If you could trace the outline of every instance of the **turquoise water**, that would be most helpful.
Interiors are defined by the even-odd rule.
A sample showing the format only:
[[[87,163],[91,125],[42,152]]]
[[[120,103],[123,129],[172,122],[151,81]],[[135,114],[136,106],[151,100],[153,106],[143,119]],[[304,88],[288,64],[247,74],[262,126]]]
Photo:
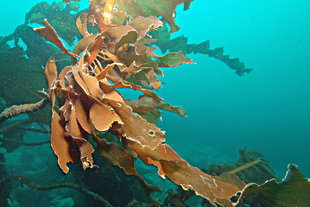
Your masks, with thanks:
[[[234,163],[238,156],[238,149],[246,147],[247,149],[261,152],[279,177],[284,177],[288,163],[296,163],[306,176],[310,176],[309,148],[310,144],[310,39],[310,2],[306,0],[269,1],[265,0],[258,1],[224,0],[220,1],[202,0],[195,0],[188,11],[183,12],[180,6],[177,11],[176,23],[182,28],[172,36],[186,35],[190,43],[198,43],[210,39],[212,48],[224,46],[224,52],[232,57],[237,57],[249,67],[254,69],[251,73],[240,77],[224,64],[217,60],[201,54],[192,54],[186,56],[193,59],[196,64],[164,69],[165,76],[163,80],[165,84],[159,91],[159,95],[168,103],[181,106],[186,110],[187,118],[181,117],[164,111],[163,121],[158,124],[166,133],[167,143],[185,159],[194,165],[205,168],[213,162],[218,163],[226,162]],[[17,26],[24,23],[24,15],[38,0],[27,1],[0,1],[0,9],[1,29],[0,36],[5,36],[11,34]],[[53,156],[50,148],[46,146],[40,153],[42,161],[35,161],[40,164],[48,161],[50,166],[54,166],[53,172],[58,176],[62,176],[57,167],[57,161]],[[7,167],[9,172],[24,171],[27,166],[13,155],[7,155]],[[37,159],[38,155],[31,155],[32,149],[20,147],[21,151],[26,152],[30,159]],[[89,1],[81,0],[83,8],[87,7]],[[157,169],[151,168],[149,173],[156,175]],[[48,157],[43,158],[46,154],[50,150]],[[46,180],[42,178],[36,181]]]
[[[195,147],[196,143],[202,143],[216,148],[232,157],[237,157],[237,148],[244,147],[262,152],[264,156],[277,171],[283,172],[286,168],[287,163],[296,163],[306,175],[310,175],[309,157],[310,131],[310,83],[309,79],[310,71],[310,58],[308,49],[310,45],[309,37],[310,31],[309,27],[310,19],[308,12],[310,5],[310,1],[208,1],[198,0],[193,3],[190,10],[177,16],[177,21],[182,27],[180,32],[188,37],[191,43],[196,43],[207,39],[211,39],[211,47],[223,46],[227,54],[238,57],[249,67],[255,68],[250,74],[242,77],[236,76],[222,63],[202,55],[191,55],[197,65],[185,65],[180,69],[165,71],[166,85],[161,91],[167,101],[182,105],[188,113],[188,119],[180,119],[171,115],[165,116],[163,125],[167,131],[167,137],[182,149],[181,139]]]
[[[255,68],[250,74],[242,77],[236,76],[222,63],[201,55],[195,55],[191,56],[198,65],[185,65],[180,69],[166,71],[166,85],[161,91],[167,101],[182,105],[188,113],[188,119],[179,119],[171,117],[163,119],[167,132],[167,136],[182,148],[180,139],[195,148],[195,143],[200,143],[217,148],[222,152],[235,158],[237,149],[241,147],[246,147],[252,150],[260,151],[275,169],[281,172],[285,170],[287,163],[296,163],[306,175],[310,175],[309,157],[310,135],[310,58],[308,49],[310,45],[309,37],[310,33],[310,16],[308,12],[310,7],[310,1],[207,1],[199,0],[194,2],[190,10],[177,16],[177,22],[182,26],[181,33],[189,37],[189,42],[200,42],[206,39],[211,39],[211,47],[224,46],[225,52],[230,55],[239,57],[249,67]],[[185,84],[180,87],[178,83]],[[178,125],[174,126],[177,120]]]

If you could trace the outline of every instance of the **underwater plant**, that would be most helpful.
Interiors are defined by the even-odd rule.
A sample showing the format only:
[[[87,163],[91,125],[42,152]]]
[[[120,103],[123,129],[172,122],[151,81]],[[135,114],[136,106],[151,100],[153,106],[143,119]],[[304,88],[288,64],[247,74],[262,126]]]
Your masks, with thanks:
[[[186,116],[184,109],[180,107],[176,107],[164,102],[154,91],[158,90],[162,84],[158,77],[164,75],[162,68],[178,66],[182,64],[190,64],[194,62],[185,56],[185,53],[200,52],[219,59],[235,70],[239,76],[250,72],[238,59],[232,59],[227,55],[223,55],[223,48],[209,49],[208,41],[198,45],[189,45],[182,37],[176,40],[170,40],[167,24],[171,27],[169,33],[176,32],[179,28],[174,21],[176,7],[184,3],[184,10],[188,9],[193,0],[159,0],[154,4],[150,4],[149,0],[90,0],[88,13],[79,12],[75,16],[77,20],[74,25],[72,15],[63,26],[58,25],[47,4],[42,3],[35,8],[46,11],[46,16],[37,13],[36,9],[31,10],[27,15],[26,21],[38,23],[45,18],[43,27],[34,29],[34,31],[57,46],[62,52],[71,58],[71,65],[59,66],[58,54],[53,55],[46,63],[44,71],[47,80],[48,92],[47,97],[36,104],[9,108],[0,115],[0,122],[18,114],[38,110],[45,106],[48,99],[51,104],[52,117],[51,122],[51,146],[58,159],[58,165],[65,174],[70,170],[67,164],[81,162],[83,169],[89,168],[97,171],[98,167],[92,158],[95,150],[108,162],[121,168],[126,174],[135,176],[151,202],[155,205],[161,205],[151,197],[151,192],[159,188],[149,185],[137,171],[135,165],[135,160],[138,156],[145,164],[157,166],[160,177],[169,179],[186,190],[190,190],[186,197],[195,193],[206,199],[213,205],[231,206],[236,205],[250,195],[258,192],[262,193],[269,202],[273,202],[268,192],[270,184],[272,190],[282,185],[277,183],[274,179],[262,185],[247,185],[246,173],[240,174],[240,171],[254,165],[259,169],[251,168],[250,174],[258,172],[264,164],[256,164],[261,160],[252,160],[244,155],[245,160],[239,161],[235,165],[225,166],[228,170],[217,172],[211,170],[207,173],[191,165],[183,159],[170,147],[165,142],[165,133],[155,125],[161,117],[161,110],[171,111],[181,116]],[[287,183],[294,187],[301,185],[309,189],[309,183],[296,168],[291,166],[292,178],[288,178]],[[121,89],[139,90],[143,95],[136,101],[125,99]],[[23,31],[29,31],[29,27],[24,25],[7,39],[22,36]],[[75,7],[62,8],[58,4],[54,4],[50,7],[62,11],[68,15]],[[76,36],[78,41],[71,52],[65,45],[62,39],[71,45]],[[25,178],[12,176],[7,179],[18,179],[29,185],[36,186]],[[153,52],[158,46],[166,55],[160,56]],[[72,28],[76,24],[78,30],[68,29],[67,24]],[[236,200],[232,199],[238,192],[242,192]],[[24,62],[29,62],[26,58],[18,57]],[[45,58],[39,58],[41,63]],[[169,37],[164,40],[161,36]],[[63,1],[70,4],[70,0]],[[56,53],[55,48],[51,51]]]
[[[175,32],[179,28],[174,22],[174,12],[177,5],[184,3],[186,10],[192,1],[160,1],[155,6],[144,1],[103,1],[91,0],[88,14],[81,14],[76,23],[79,30],[84,38],[77,43],[72,52],[65,47],[52,25],[45,19],[45,27],[36,28],[35,31],[56,45],[65,53],[72,57],[72,65],[63,68],[58,76],[54,56],[45,65],[45,73],[48,83],[48,92],[52,108],[51,133],[51,145],[58,158],[58,164],[65,174],[69,171],[66,163],[81,161],[84,169],[89,168],[97,168],[93,161],[92,155],[94,148],[90,140],[94,141],[100,155],[114,165],[118,166],[124,170],[126,174],[136,176],[150,199],[150,194],[153,190],[136,171],[134,164],[134,158],[138,156],[146,163],[158,167],[158,174],[163,178],[167,177],[172,181],[186,189],[191,189],[214,204],[231,205],[230,198],[243,188],[244,184],[233,174],[223,174],[219,176],[211,176],[192,166],[176,154],[165,142],[164,132],[136,113],[146,111],[155,111],[162,99],[149,89],[157,89],[162,85],[156,75],[164,75],[160,67],[173,67],[186,63],[193,63],[180,52],[171,52],[163,56],[156,55],[151,44],[156,41],[147,35],[151,31],[161,27],[164,21],[170,25],[170,32]],[[141,99],[149,107],[134,111],[126,103],[118,89],[127,88],[142,91],[147,98]],[[97,25],[99,33],[90,35],[87,28],[87,22]],[[105,133],[110,133],[116,136],[123,145],[119,145],[114,141],[105,139]],[[162,109],[178,112],[181,108],[174,108],[169,105],[160,104]],[[56,99],[60,110],[55,109]],[[182,109],[179,115],[185,115]],[[158,19],[158,15],[162,17],[162,21]]]

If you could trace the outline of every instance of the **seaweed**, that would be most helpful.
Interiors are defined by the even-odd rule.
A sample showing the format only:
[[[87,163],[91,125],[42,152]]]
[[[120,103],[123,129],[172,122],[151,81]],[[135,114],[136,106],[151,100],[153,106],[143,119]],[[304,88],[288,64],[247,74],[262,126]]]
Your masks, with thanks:
[[[149,86],[156,90],[161,86],[156,74],[163,75],[159,67],[172,67],[193,61],[184,56],[182,52],[172,52],[162,56],[153,53],[154,47],[145,44],[154,41],[147,37],[147,33],[162,26],[162,22],[157,18],[165,8],[166,4],[161,4],[156,16],[140,16],[130,20],[131,16],[126,16],[128,23],[113,22],[113,10],[106,11],[108,7],[114,7],[114,1],[108,1],[102,6],[102,2],[90,1],[90,9],[87,15],[92,23],[96,23],[100,32],[92,38],[84,24],[80,24],[79,30],[84,37],[73,50],[75,53],[69,52],[52,26],[48,21],[44,20],[45,26],[34,30],[39,34],[56,45],[72,58],[73,64],[64,68],[58,76],[54,56],[46,63],[45,72],[49,87],[49,96],[52,107],[51,136],[51,144],[54,152],[58,157],[58,163],[63,172],[68,173],[69,169],[67,163],[81,161],[83,168],[98,168],[93,162],[92,154],[95,148],[90,144],[89,139],[95,140],[97,149],[102,157],[112,164],[118,166],[124,170],[126,174],[135,176],[151,201],[157,205],[156,201],[152,200],[150,193],[155,189],[146,183],[142,177],[136,171],[133,160],[137,155],[147,164],[158,166],[158,174],[163,178],[167,176],[172,181],[186,189],[193,189],[197,194],[210,200],[213,204],[217,203],[225,205],[231,205],[229,198],[242,189],[243,185],[235,176],[223,177],[211,176],[190,165],[173,151],[165,142],[164,132],[138,115],[133,113],[132,108],[126,104],[117,88],[127,88],[138,90],[159,101],[161,100],[155,93],[151,92]],[[123,145],[108,142],[99,134],[109,131],[117,136]],[[123,12],[124,15],[128,9],[122,10],[122,4],[119,4],[115,13]],[[60,107],[59,112],[54,108],[56,97]],[[168,5],[177,5],[185,2],[170,1]],[[139,85],[129,82],[129,77],[142,84]],[[110,12],[109,16],[100,12]],[[143,10],[143,5],[137,4]],[[166,104],[163,108],[169,109]],[[84,18],[84,22],[88,20]]]
[[[212,49],[210,47],[210,40],[207,40],[198,44],[188,44],[188,38],[182,35],[171,40],[171,35],[169,34],[168,29],[166,25],[155,31],[153,31],[149,34],[154,38],[158,40],[155,43],[160,49],[164,54],[168,51],[173,52],[181,51],[185,54],[192,54],[190,53],[198,54],[196,53],[203,54],[208,55],[208,56],[219,60],[226,64],[229,67],[234,70],[237,75],[242,76],[249,73],[254,69],[250,68],[246,68],[244,63],[239,60],[239,58],[232,58],[228,55],[224,55],[224,48],[220,47]]]
[[[213,165],[206,172],[190,165],[165,143],[165,132],[155,125],[161,117],[161,110],[173,112],[181,116],[186,116],[184,109],[163,102],[157,92],[162,83],[159,77],[164,75],[163,68],[176,67],[182,64],[190,64],[194,62],[184,55],[191,53],[202,53],[221,60],[241,75],[250,72],[239,59],[233,59],[223,53],[223,48],[209,49],[209,40],[197,45],[188,45],[185,36],[170,40],[170,33],[175,32],[180,28],[174,22],[176,6],[184,3],[184,10],[188,9],[193,0],[159,0],[155,5],[146,0],[91,0],[89,11],[78,11],[78,1],[64,0],[65,6],[61,3],[48,4],[43,2],[37,5],[27,13],[25,25],[19,26],[12,35],[0,39],[1,59],[1,67],[5,71],[0,78],[7,83],[0,88],[5,105],[13,107],[5,109],[0,117],[2,122],[13,116],[27,112],[31,119],[25,122],[35,121],[51,125],[51,146],[57,158],[60,169],[66,174],[75,167],[68,163],[80,163],[85,172],[85,183],[95,182],[98,186],[99,181],[88,174],[89,168],[100,175],[110,170],[101,171],[103,163],[92,157],[100,155],[108,164],[118,167],[137,181],[129,184],[134,186],[138,183],[151,203],[158,206],[160,202],[154,199],[150,193],[161,189],[157,186],[151,185],[137,172],[135,159],[140,158],[145,164],[156,166],[161,178],[168,178],[180,187],[176,194],[170,190],[165,204],[180,201],[179,206],[184,204],[188,198],[195,194],[206,199],[204,204],[225,206],[242,205],[254,194],[259,194],[266,203],[280,202],[271,199],[268,190],[270,185],[284,195],[283,184],[279,184],[273,179],[260,186],[256,184],[245,184],[249,182],[261,183],[275,175],[259,154],[252,152],[240,151],[241,157],[235,165]],[[7,137],[0,139],[2,146],[12,151],[24,144],[23,135],[28,126],[26,124],[4,129],[8,132],[15,127],[22,131],[11,135],[18,140]],[[307,181],[295,167],[290,167],[294,174],[287,182],[293,189],[300,184],[306,191],[301,197],[309,192]],[[51,189],[36,185],[30,180],[24,177],[12,175],[1,179],[0,185],[12,179],[19,179],[25,184],[38,190]],[[122,92],[124,88],[137,91],[142,94],[137,101],[124,99]],[[47,99],[36,93],[36,91],[48,87]],[[41,100],[44,104],[39,107],[35,105],[21,105],[26,103],[33,103]],[[145,206],[150,205],[132,201],[130,206]],[[159,55],[154,52],[157,45],[162,49],[163,55]],[[43,26],[33,30],[28,26],[33,23]],[[259,178],[254,176],[258,172],[263,172],[265,176]],[[39,75],[28,77],[23,76],[25,72]],[[32,94],[31,97],[23,95],[25,90]],[[21,46],[20,41],[27,45],[26,49]],[[12,40],[15,42],[13,47],[8,43]],[[74,49],[68,49],[68,45],[74,45]],[[55,45],[48,44],[43,38]],[[23,94],[18,97],[11,94]],[[32,111],[38,111],[36,117]],[[51,107],[44,107],[48,102]],[[76,178],[80,171],[75,171]],[[44,81],[43,75],[47,80],[47,85]],[[60,58],[60,50],[64,55]],[[14,107],[14,103],[22,106]],[[166,24],[170,26],[169,33]],[[51,120],[45,119],[51,115]],[[74,188],[80,188],[73,183]],[[43,130],[46,134],[50,130]]]
[[[204,172],[218,176],[226,174],[236,174],[243,182],[247,183],[245,188],[230,200],[234,203],[234,206],[242,207],[249,206],[264,206],[268,207],[279,206],[308,206],[310,201],[309,200],[310,186],[309,179],[305,178],[296,165],[290,164],[283,180],[277,179],[272,170],[268,165],[266,161],[262,159],[262,155],[258,152],[251,151],[249,152],[244,149],[240,149],[239,152],[240,156],[235,165],[229,164],[213,164],[207,169],[202,169]],[[163,206],[190,206],[187,201],[195,195],[194,191],[185,191],[181,188],[178,188],[176,192],[172,190],[168,190],[168,194],[164,201]],[[204,199],[201,204],[203,206],[213,206],[208,200]]]
[[[296,165],[291,164],[287,166],[289,167],[285,177],[282,181],[277,181],[277,179],[272,179],[267,181],[261,185],[255,184],[250,184],[243,190],[239,199],[239,203],[247,204],[251,206],[255,203],[259,203],[265,206],[271,206],[275,207],[286,206],[309,206],[310,200],[309,194],[310,190],[310,183],[309,179],[305,178]]]
[[[269,165],[268,165],[267,161],[263,159],[261,154],[259,152],[249,151],[245,150],[247,149],[240,149],[239,152],[239,158],[236,162],[235,164],[213,164],[209,166],[207,170],[204,169],[204,171],[210,174],[215,175],[219,175],[225,172],[234,173],[243,181],[246,183],[254,183],[261,184],[268,180],[269,180],[276,177],[273,171]],[[246,166],[246,169],[241,168],[248,163],[251,163],[251,165]]]
[[[133,110],[134,112],[138,113],[141,117],[145,119],[149,122],[152,123],[157,124],[158,120],[161,119],[161,111],[159,110],[164,110],[176,113],[177,114],[184,117],[186,116],[186,114],[185,110],[181,107],[175,106],[171,106],[170,104],[164,103],[162,101],[146,95],[141,95],[137,101],[133,101],[128,99],[125,100],[125,103],[130,106]]]
[[[41,2],[32,7],[30,11],[26,13],[25,24],[37,24],[42,25],[44,19],[49,19],[51,24],[55,25],[55,29],[62,34],[62,37],[68,45],[72,46],[75,39],[81,39],[82,37],[75,25],[76,20],[83,11],[79,11],[79,3],[76,2],[64,5],[61,1],[58,3],[54,2],[50,5],[46,2]],[[62,21],[65,19],[67,21]]]

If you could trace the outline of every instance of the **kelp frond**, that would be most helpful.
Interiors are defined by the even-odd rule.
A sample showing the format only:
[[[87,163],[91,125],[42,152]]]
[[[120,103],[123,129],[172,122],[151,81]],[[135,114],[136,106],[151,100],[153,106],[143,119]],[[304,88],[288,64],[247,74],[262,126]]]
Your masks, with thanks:
[[[153,53],[156,48],[151,45],[156,41],[146,34],[163,26],[163,21],[157,18],[161,16],[171,27],[171,32],[178,31],[178,26],[174,23],[175,9],[177,5],[184,3],[186,10],[193,0],[179,0],[159,1],[155,7],[145,1],[134,1],[126,0],[106,1],[90,0],[90,9],[87,14],[81,14],[77,21],[77,26],[84,38],[80,40],[71,53],[64,45],[54,28],[45,20],[45,26],[34,30],[59,47],[65,53],[72,57],[72,65],[64,68],[58,76],[56,64],[53,58],[48,61],[45,68],[45,75],[48,81],[49,93],[52,109],[51,134],[51,146],[58,158],[58,164],[64,173],[68,173],[69,169],[67,163],[81,161],[83,169],[96,167],[92,158],[92,154],[95,150],[88,140],[92,138],[96,143],[96,147],[101,156],[110,163],[123,169],[126,174],[135,176],[153,204],[160,205],[151,199],[150,194],[155,188],[147,184],[135,169],[134,158],[138,155],[145,164],[157,166],[159,176],[163,178],[167,177],[184,189],[193,189],[196,194],[208,199],[213,205],[217,203],[226,206],[232,206],[230,198],[243,188],[245,184],[232,174],[227,174],[219,176],[211,176],[192,166],[184,160],[170,147],[165,142],[165,132],[158,128],[155,124],[158,118],[158,109],[171,111],[185,117],[185,112],[182,108],[163,103],[161,98],[151,90],[156,90],[162,85],[157,76],[163,76],[163,71],[159,68],[168,67],[175,67],[185,63],[189,64],[194,63],[181,52],[171,52],[163,56]],[[119,89],[126,88],[141,91],[144,95],[136,102],[124,99]],[[122,146],[106,140],[99,135],[108,131],[115,135],[122,142]],[[97,25],[100,32],[96,34],[90,34],[87,30],[87,22]],[[54,109],[56,98],[60,104],[59,111]],[[147,116],[141,115],[153,111]],[[118,5],[116,10],[114,4]]]

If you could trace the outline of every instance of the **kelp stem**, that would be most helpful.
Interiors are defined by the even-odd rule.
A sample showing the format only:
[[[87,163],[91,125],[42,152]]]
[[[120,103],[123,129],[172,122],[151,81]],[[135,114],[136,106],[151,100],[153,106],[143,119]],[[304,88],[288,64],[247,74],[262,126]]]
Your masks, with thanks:
[[[5,109],[0,115],[0,123],[1,123],[8,119],[12,117],[17,116],[23,113],[25,113],[37,111],[41,109],[49,103],[49,99],[47,98],[45,98],[40,101],[36,103],[31,104],[27,104],[17,105],[19,106],[14,105],[10,107]]]

